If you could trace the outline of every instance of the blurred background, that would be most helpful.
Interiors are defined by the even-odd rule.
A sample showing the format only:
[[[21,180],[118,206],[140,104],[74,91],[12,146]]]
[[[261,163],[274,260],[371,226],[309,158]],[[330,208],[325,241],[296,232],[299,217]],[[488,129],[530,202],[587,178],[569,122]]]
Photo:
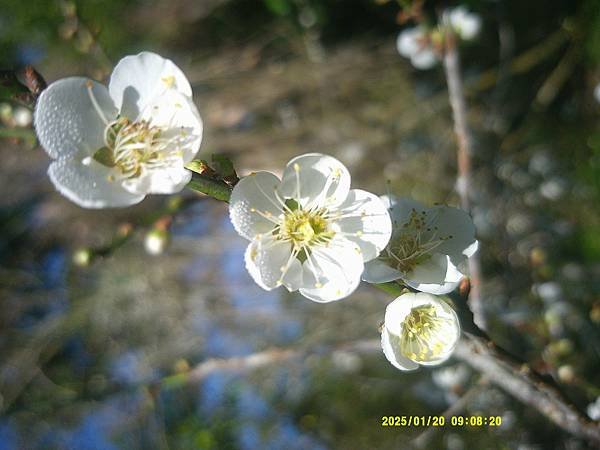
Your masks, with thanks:
[[[227,205],[186,192],[177,197],[154,196],[129,209],[93,211],[79,208],[55,192],[45,173],[50,160],[36,142],[29,111],[13,101],[0,106],[0,449],[408,449],[425,429],[381,428],[382,415],[440,415],[467,394],[460,413],[502,416],[502,426],[432,429],[427,448],[468,449],[591,449],[493,386],[479,384],[480,375],[453,358],[442,367],[401,374],[378,352],[364,355],[337,347],[358,339],[376,339],[389,297],[365,285],[342,302],[320,305],[281,289],[267,293],[254,284],[243,268],[245,243],[228,224]],[[355,186],[381,193],[390,190],[429,203],[459,204],[456,192],[456,145],[442,66],[420,72],[396,52],[396,36],[406,26],[400,2],[378,0],[119,0],[51,1],[0,0],[0,66],[5,69],[32,63],[48,82],[78,74],[104,81],[122,56],[149,49],[174,60],[189,78],[206,129],[199,157],[221,152],[231,158],[242,175],[255,168],[280,172],[291,156],[313,151],[333,154],[350,168]],[[600,80],[600,3],[596,0],[462,1],[483,20],[479,37],[460,47],[470,127],[474,137],[473,214],[481,244],[484,307],[492,339],[554,379],[576,405],[595,419],[600,418],[600,167],[600,96],[593,93]],[[217,370],[186,383],[188,370],[208,359],[247,355],[273,347],[324,349],[307,358],[276,363],[254,370]],[[423,9],[432,18],[443,4],[428,2]]]

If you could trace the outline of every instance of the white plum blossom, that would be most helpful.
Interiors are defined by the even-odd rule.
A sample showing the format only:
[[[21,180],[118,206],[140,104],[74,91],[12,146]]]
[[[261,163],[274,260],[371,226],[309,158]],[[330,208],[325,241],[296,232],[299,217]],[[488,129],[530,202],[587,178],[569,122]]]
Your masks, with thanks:
[[[257,284],[268,291],[282,285],[290,291],[299,290],[302,295],[316,302],[327,302],[341,299],[351,294],[358,286],[365,262],[374,259],[387,244],[391,234],[391,221],[385,205],[377,196],[366,191],[350,188],[350,175],[345,166],[332,156],[313,153],[296,157],[288,163],[281,180],[270,172],[256,172],[242,179],[234,188],[230,200],[230,218],[237,232],[251,242],[245,253],[246,268]]]
[[[416,370],[420,365],[432,366],[440,364],[449,358],[455,348],[460,336],[460,325],[456,313],[446,302],[435,296],[425,293],[405,293],[398,297],[387,306],[382,330],[381,343],[384,354],[393,366],[404,371]]]
[[[439,57],[431,42],[431,36],[430,31],[424,26],[420,25],[415,27],[409,28],[404,30],[399,33],[396,44],[398,52],[403,56],[411,60],[412,65],[418,69],[425,70],[434,67],[439,61]]]
[[[202,136],[202,121],[192,99],[191,87],[183,72],[171,61],[151,52],[143,52],[137,55],[124,57],[116,66],[111,76],[108,88],[94,81],[80,77],[65,78],[52,83],[39,97],[34,116],[34,123],[39,141],[53,161],[48,170],[49,177],[59,192],[80,206],[90,208],[121,207],[138,203],[148,194],[170,194],[180,191],[190,180],[192,173],[183,167],[197,154]]]
[[[409,59],[414,67],[421,70],[426,70],[434,67],[440,62],[441,58],[444,33],[444,29],[450,29],[463,40],[467,41],[475,38],[478,34],[481,28],[481,20],[480,16],[474,13],[470,13],[465,7],[460,6],[443,12],[442,22],[435,27],[431,28],[422,24],[402,30],[397,37],[396,45],[398,52],[403,56]]]
[[[464,275],[460,269],[471,255],[477,250],[478,242],[475,238],[475,228],[471,217],[464,211],[456,208],[440,205],[427,208],[412,199],[383,196],[382,199],[388,206],[393,223],[393,233],[388,245],[378,258],[367,263],[363,275],[363,280],[372,283],[380,283],[399,280],[416,290],[433,294],[445,294],[455,289]]]
[[[481,19],[479,15],[470,12],[463,6],[459,6],[449,10],[444,13],[444,19],[452,28],[459,37],[464,40],[471,40],[477,36],[481,28]]]

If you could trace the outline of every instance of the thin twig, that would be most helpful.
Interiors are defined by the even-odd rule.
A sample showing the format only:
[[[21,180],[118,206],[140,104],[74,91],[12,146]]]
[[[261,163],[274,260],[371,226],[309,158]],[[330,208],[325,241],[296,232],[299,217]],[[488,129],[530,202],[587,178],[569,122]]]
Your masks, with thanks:
[[[590,420],[577,410],[562,394],[557,387],[544,380],[528,366],[520,362],[497,347],[490,341],[482,337],[465,334],[465,338],[460,341],[455,353],[455,357],[459,358],[481,373],[485,375],[495,384],[521,402],[537,410],[565,431],[589,441],[600,447],[600,424]]]
[[[331,347],[327,349],[320,346],[310,349],[292,349],[274,348],[244,356],[225,359],[217,358],[212,358],[202,362],[189,371],[164,378],[160,383],[163,388],[170,389],[177,388],[192,383],[199,382],[209,375],[217,371],[248,371],[257,369],[281,362],[297,359],[303,359],[312,355],[329,355],[336,351],[346,351],[358,353],[371,353],[381,348],[379,340],[360,340]]]
[[[501,350],[489,339],[465,333],[456,350],[455,356],[469,365],[487,379],[521,402],[532,407],[564,430],[578,437],[600,446],[600,426],[588,419],[562,395],[558,388],[543,379],[522,362]],[[219,371],[245,372],[292,360],[303,360],[310,356],[320,356],[327,357],[336,351],[345,351],[364,354],[382,351],[380,342],[377,338],[370,340],[360,340],[327,348],[320,345],[314,348],[305,349],[273,348],[246,356],[224,359],[212,358],[202,362],[189,371],[167,377],[160,381],[157,387],[169,390],[199,382],[209,375]],[[453,408],[447,414],[452,415]]]
[[[449,98],[453,114],[454,128],[457,139],[457,167],[458,165],[457,189],[463,210],[470,211],[470,201],[469,194],[473,188],[471,181],[471,163],[472,145],[471,138],[466,121],[466,107],[456,38],[452,31],[447,31],[445,40],[446,44],[444,56],[444,65],[448,88]],[[474,314],[475,322],[481,329],[486,330],[486,322],[481,300],[481,271],[477,253],[468,259],[471,285],[469,297],[469,305]]]
[[[481,376],[474,385],[470,387],[468,391],[456,401],[442,414],[448,423],[452,416],[460,415],[465,411],[468,405],[482,392],[484,387],[488,382],[488,376]],[[413,442],[416,448],[428,448],[432,439],[440,428],[436,427],[429,427],[418,436]]]

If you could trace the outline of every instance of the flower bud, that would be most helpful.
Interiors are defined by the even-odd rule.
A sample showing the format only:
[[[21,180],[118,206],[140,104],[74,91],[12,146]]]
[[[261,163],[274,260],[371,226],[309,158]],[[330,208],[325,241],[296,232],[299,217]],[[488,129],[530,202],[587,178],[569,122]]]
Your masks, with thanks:
[[[163,253],[167,245],[168,241],[168,234],[165,230],[154,229],[146,234],[144,242],[144,246],[147,252],[152,255],[159,255]]]
[[[92,257],[90,250],[85,248],[80,248],[73,253],[72,258],[73,264],[79,267],[86,267],[90,264]]]

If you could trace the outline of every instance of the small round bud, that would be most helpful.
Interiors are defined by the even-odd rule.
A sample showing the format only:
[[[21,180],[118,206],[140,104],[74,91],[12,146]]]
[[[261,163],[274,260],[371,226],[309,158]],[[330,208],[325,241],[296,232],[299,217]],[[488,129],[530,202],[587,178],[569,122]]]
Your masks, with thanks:
[[[82,248],[77,250],[73,253],[72,258],[73,264],[80,267],[86,267],[91,263],[92,255],[89,249]]]
[[[14,125],[13,110],[10,104],[6,103],[0,103],[0,119],[3,123],[7,125],[11,125],[11,127],[13,123]]]
[[[185,373],[189,371],[190,367],[189,363],[186,359],[182,358],[176,360],[173,366],[173,368],[174,372],[179,373]]]
[[[16,126],[24,128],[29,127],[32,123],[32,112],[28,109],[24,107],[19,107],[14,110],[13,116]]]
[[[144,242],[144,246],[147,252],[152,255],[159,255],[163,253],[166,247],[168,240],[168,236],[167,232],[163,230],[154,229],[146,234]]]
[[[563,365],[558,368],[558,376],[559,380],[565,383],[571,383],[574,381],[575,377],[575,372],[572,366],[570,365]]]

